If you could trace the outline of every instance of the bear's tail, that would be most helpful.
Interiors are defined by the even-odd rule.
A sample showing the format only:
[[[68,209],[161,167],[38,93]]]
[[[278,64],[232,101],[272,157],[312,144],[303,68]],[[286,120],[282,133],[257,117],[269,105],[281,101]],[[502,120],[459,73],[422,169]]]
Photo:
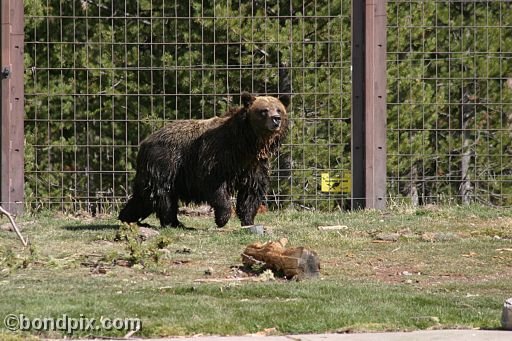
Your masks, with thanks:
[[[150,206],[137,196],[132,196],[128,201],[124,207],[120,212],[118,217],[120,221],[124,222],[129,223],[139,222],[149,216],[152,212],[151,206]]]

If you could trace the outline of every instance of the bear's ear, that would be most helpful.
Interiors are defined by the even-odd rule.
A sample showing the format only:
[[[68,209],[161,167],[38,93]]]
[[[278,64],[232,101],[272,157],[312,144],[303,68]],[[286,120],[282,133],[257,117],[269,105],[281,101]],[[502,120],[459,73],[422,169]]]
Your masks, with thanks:
[[[241,96],[242,103],[244,107],[246,109],[250,107],[255,100],[255,97],[247,92],[243,92]]]

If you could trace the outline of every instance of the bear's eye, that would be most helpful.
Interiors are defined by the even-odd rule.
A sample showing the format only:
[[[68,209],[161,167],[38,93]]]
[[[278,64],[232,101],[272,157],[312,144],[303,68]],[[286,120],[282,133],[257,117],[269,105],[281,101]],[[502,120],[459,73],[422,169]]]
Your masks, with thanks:
[[[260,115],[265,116],[268,114],[268,109],[263,109],[260,111]]]

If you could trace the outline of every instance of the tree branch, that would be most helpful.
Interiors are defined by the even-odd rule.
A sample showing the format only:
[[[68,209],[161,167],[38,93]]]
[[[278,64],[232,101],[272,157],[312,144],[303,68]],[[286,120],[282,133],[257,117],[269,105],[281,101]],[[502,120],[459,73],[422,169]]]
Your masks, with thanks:
[[[0,207],[0,213],[1,213],[7,216],[14,230],[18,236],[22,243],[25,247],[28,245],[27,241],[24,239],[15,222],[11,214],[7,211],[1,206]]]

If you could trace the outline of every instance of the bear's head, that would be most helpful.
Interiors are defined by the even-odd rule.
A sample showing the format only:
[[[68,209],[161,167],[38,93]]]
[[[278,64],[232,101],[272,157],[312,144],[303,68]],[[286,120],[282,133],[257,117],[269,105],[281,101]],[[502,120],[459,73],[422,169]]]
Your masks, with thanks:
[[[281,135],[285,133],[288,125],[288,120],[286,108],[289,101],[285,98],[278,98],[271,96],[253,96],[247,93],[242,93],[242,102],[245,109],[247,117],[253,129],[258,136],[263,137],[268,137],[274,135]]]

